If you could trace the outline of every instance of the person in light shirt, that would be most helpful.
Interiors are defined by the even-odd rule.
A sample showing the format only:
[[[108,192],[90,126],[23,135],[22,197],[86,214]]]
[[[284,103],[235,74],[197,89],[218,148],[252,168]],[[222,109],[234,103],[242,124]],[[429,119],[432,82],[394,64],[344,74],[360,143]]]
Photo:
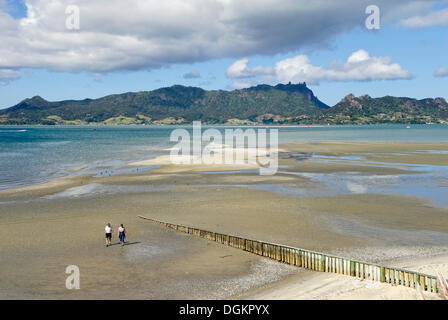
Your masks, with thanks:
[[[105,228],[105,232],[106,246],[107,247],[111,245],[112,233],[113,230],[110,224],[111,223],[108,223]]]
[[[122,223],[118,229],[118,235],[121,245],[123,246],[125,242],[126,232],[126,230]]]

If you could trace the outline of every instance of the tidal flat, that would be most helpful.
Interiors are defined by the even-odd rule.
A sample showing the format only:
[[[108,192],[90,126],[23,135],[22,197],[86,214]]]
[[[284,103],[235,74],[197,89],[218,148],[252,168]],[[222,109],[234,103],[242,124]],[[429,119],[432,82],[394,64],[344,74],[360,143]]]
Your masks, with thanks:
[[[443,199],[448,183],[448,143],[320,142],[299,141],[280,146],[278,173],[272,176],[260,176],[255,168],[246,166],[194,165],[175,165],[158,160],[158,166],[142,172],[103,176],[82,173],[52,180],[43,184],[0,192],[0,227],[6,240],[0,248],[0,297],[7,299],[27,298],[34,299],[142,299],[265,298],[302,299],[363,298],[361,297],[415,299],[415,290],[373,284],[339,275],[320,274],[285,265],[202,239],[168,230],[135,217],[141,215],[165,221],[313,250],[337,254],[362,260],[407,267],[419,271],[448,273],[448,206]],[[104,225],[109,222],[116,228],[123,222],[129,233],[127,246],[104,247]],[[77,264],[81,273],[81,290],[67,290],[65,286],[65,267]],[[145,166],[154,162],[147,161],[134,166]]]

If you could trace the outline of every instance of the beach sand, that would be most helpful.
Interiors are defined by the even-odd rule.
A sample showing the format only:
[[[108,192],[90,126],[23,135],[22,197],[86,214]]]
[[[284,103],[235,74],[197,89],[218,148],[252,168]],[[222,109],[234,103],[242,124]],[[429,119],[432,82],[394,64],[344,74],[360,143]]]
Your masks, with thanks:
[[[230,298],[234,299],[263,300],[303,300],[375,300],[437,300],[441,298],[437,294],[433,293],[424,292],[409,288],[366,280],[362,280],[342,275],[316,272],[305,270],[301,270],[299,274],[290,276],[277,282],[269,283],[236,295]],[[441,273],[446,277],[448,274],[448,254],[441,254],[428,257],[415,257],[390,261],[389,265],[392,265],[429,274],[436,274]]]
[[[137,174],[126,174],[107,177],[80,175],[56,179],[41,185],[0,192],[0,225],[5,240],[0,249],[0,298],[61,299],[202,299],[241,298],[260,299],[417,299],[415,290],[353,279],[345,276],[312,272],[286,265],[189,235],[179,233],[137,218],[141,215],[161,220],[240,236],[341,255],[367,261],[387,263],[433,274],[448,271],[448,208],[435,205],[427,199],[391,193],[318,194],[321,186],[303,173],[346,173],[357,172],[367,176],[416,175],[418,170],[381,165],[377,163],[403,163],[406,159],[403,154],[424,150],[448,150],[448,144],[327,143],[311,144],[301,142],[280,147],[280,172],[273,176],[261,176],[254,170],[224,166],[175,166],[161,162],[159,167]],[[124,223],[129,233],[129,245],[104,247],[104,225],[109,222],[117,229],[119,223]],[[66,290],[65,285],[67,265],[78,265],[81,273],[81,290]],[[317,196],[304,196],[282,192],[285,185],[293,189],[299,186],[316,192]],[[428,153],[431,164],[445,164],[446,153]],[[310,155],[341,157],[346,160],[315,162]],[[427,293],[427,299],[437,299],[435,295]],[[394,162],[393,153],[402,158]]]

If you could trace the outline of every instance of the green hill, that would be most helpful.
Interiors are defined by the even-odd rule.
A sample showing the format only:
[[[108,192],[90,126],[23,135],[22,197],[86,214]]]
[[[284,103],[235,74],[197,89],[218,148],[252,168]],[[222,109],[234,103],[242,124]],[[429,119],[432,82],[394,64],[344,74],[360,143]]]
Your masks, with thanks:
[[[417,100],[412,98],[387,96],[379,98],[372,98],[367,95],[356,97],[350,93],[332,108],[314,118],[314,122],[342,124],[395,123],[443,123],[448,121],[448,103],[442,98]]]
[[[279,84],[275,86],[261,85],[245,89],[229,91],[219,90],[206,91],[200,88],[176,85],[151,91],[110,95],[98,99],[70,100],[55,102],[50,102],[38,96],[25,100],[10,108],[0,110],[0,123],[7,124],[61,124],[94,123],[117,124],[162,123],[188,123],[194,120],[201,120],[207,123],[225,123],[229,121],[264,122],[272,122],[282,119],[290,119],[301,116],[306,117],[317,114],[329,107],[317,99],[311,90],[307,88],[305,84]]]
[[[245,89],[229,91],[219,90],[206,91],[200,88],[176,85],[151,91],[110,95],[97,99],[73,100],[50,102],[38,96],[23,101],[12,107],[0,110],[0,124],[105,124],[109,125],[124,124],[175,124],[190,123],[196,119],[209,124],[220,123],[242,124],[263,123],[294,124],[314,123],[347,124],[398,123],[448,123],[448,103],[442,98],[417,100],[412,98],[387,96],[379,98],[372,98],[367,95],[356,97],[352,93],[348,95],[332,108],[321,102],[305,84],[290,84],[279,84],[275,86],[261,85]]]

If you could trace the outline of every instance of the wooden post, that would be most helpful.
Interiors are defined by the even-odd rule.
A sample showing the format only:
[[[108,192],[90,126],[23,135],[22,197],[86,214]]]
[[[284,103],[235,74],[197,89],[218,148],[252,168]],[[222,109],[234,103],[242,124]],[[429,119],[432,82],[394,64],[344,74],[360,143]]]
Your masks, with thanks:
[[[309,252],[305,251],[304,250],[305,260],[305,267],[308,269],[310,269],[311,265],[310,257]]]
[[[139,217],[159,224],[171,229],[188,234],[191,234],[212,241],[250,252],[251,253],[266,257],[285,263],[298,266],[307,269],[318,271],[342,274],[363,279],[367,279],[415,288],[416,288],[418,283],[424,291],[437,293],[437,278],[405,270],[399,270],[392,268],[354,261],[349,259],[327,256],[320,253],[268,243],[248,239],[180,225],[155,220],[139,216]]]
[[[300,251],[301,255],[301,266],[304,268],[306,268],[305,259],[305,255],[304,257],[305,253],[302,251]]]
[[[311,269],[311,257],[309,252],[308,251],[304,251],[306,259],[305,258],[306,267],[307,269]]]
[[[437,280],[433,278],[432,281],[432,292],[436,293],[438,292],[437,287]]]

